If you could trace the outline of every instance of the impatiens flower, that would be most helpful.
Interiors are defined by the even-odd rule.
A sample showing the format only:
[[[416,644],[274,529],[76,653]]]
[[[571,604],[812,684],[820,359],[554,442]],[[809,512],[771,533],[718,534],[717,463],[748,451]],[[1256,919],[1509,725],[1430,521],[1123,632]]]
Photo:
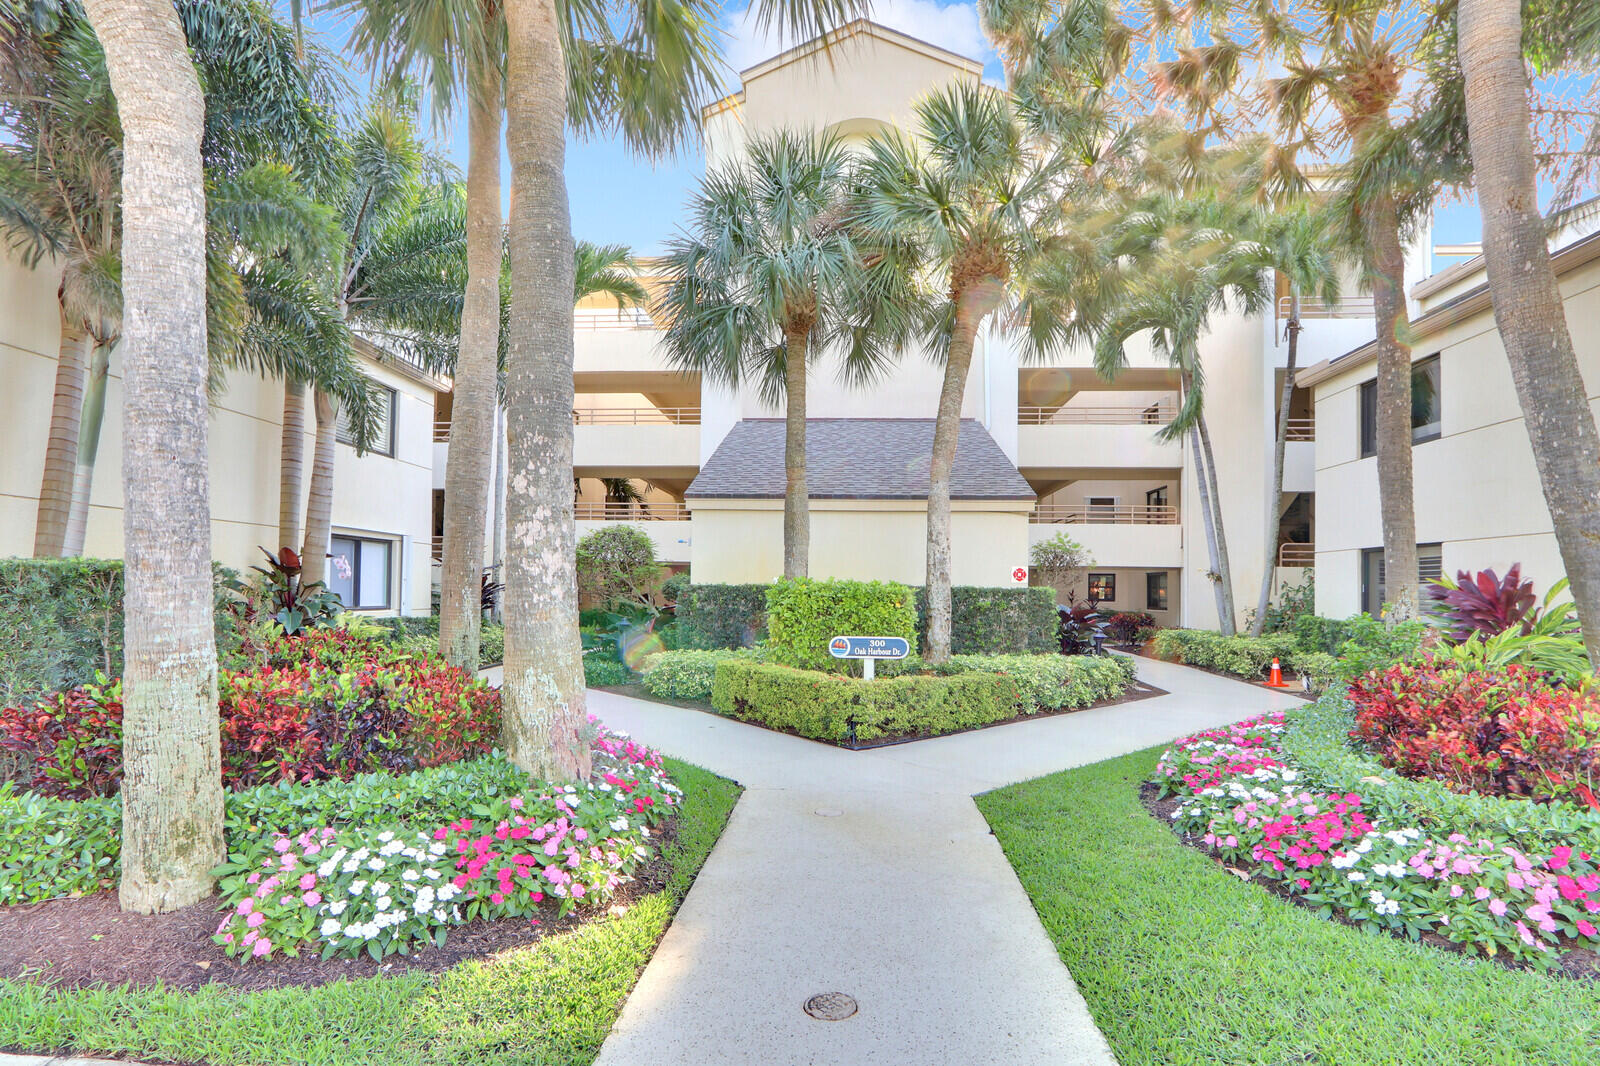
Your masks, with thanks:
[[[267,956],[271,953],[273,946],[271,940],[265,937],[258,938],[252,948],[252,955],[258,958]]]
[[[1498,917],[1504,916],[1507,910],[1507,905],[1505,901],[1497,898],[1490,900],[1488,906],[1491,913]]]
[[[322,899],[321,894],[315,891],[311,891],[303,894],[301,898],[306,907],[314,907],[321,903]]]
[[[299,879],[299,887],[303,890],[309,890],[315,887],[317,880],[316,875],[308,872]]]
[[[1583,919],[1579,919],[1576,923],[1576,927],[1579,933],[1585,937],[1591,938],[1595,938],[1600,934],[1595,925]]]

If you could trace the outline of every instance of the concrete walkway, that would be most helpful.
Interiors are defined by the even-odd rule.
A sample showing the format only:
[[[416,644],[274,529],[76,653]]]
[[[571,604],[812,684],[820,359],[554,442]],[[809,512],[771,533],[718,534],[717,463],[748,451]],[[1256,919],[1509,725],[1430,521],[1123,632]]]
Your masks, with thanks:
[[[602,720],[661,750],[741,782],[747,790],[602,1050],[600,1066],[743,1064],[1109,1064],[1115,1061],[972,797],[976,793],[1161,743],[1184,734],[1297,703],[1294,698],[1184,667],[1140,659],[1140,677],[1172,693],[1166,697],[871,751],[847,751],[693,711],[592,690],[589,706]],[[802,1010],[809,997],[837,991],[854,998],[859,1011],[841,1021],[817,1021]]]

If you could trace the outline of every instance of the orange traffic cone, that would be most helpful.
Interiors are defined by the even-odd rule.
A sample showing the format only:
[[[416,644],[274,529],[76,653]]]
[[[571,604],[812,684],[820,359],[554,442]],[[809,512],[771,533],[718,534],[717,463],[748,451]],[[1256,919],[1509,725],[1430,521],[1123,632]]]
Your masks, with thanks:
[[[1269,687],[1284,688],[1292,687],[1283,680],[1282,671],[1279,659],[1275,657],[1272,661],[1268,680],[1265,684]]]

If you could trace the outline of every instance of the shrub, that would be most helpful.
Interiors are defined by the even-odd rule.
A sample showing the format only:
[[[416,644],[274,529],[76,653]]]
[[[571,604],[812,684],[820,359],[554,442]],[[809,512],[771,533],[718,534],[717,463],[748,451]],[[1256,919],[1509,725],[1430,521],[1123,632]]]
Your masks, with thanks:
[[[1082,655],[1094,652],[1097,640],[1103,642],[1107,634],[1107,617],[1092,604],[1076,602],[1075,596],[1069,596],[1067,604],[1057,606],[1059,652],[1064,655]]]
[[[838,742],[850,740],[868,741],[888,737],[931,736],[989,724],[1015,716],[1019,697],[1018,685],[1006,675],[974,672],[943,676],[901,676],[870,681],[734,658],[722,662],[717,668],[711,702],[718,711],[740,719],[816,739]]]
[[[767,584],[706,584],[685,586],[677,602],[676,617],[680,647],[708,649],[748,647],[766,639]]]
[[[1019,713],[1030,714],[1043,710],[1080,708],[1121,695],[1134,680],[1136,666],[1131,658],[1118,655],[1092,656],[1069,656],[1047,654],[985,656],[957,655],[937,669],[942,674],[973,672],[1004,674],[1018,686]]]
[[[1531,580],[1522,582],[1520,563],[1514,563],[1503,579],[1492,568],[1475,574],[1460,570],[1453,581],[1445,575],[1427,584],[1424,590],[1431,603],[1431,612],[1447,632],[1447,640],[1460,644],[1476,633],[1488,637],[1515,627],[1527,632],[1542,613]],[[1564,579],[1550,589],[1542,606],[1547,607],[1565,586]]]
[[[626,665],[604,650],[597,649],[592,651],[586,651],[583,658],[585,685],[589,687],[611,687],[627,685],[632,679],[632,674]]]
[[[1245,636],[1226,636],[1202,630],[1166,629],[1155,634],[1151,652],[1158,657],[1208,669],[1247,679],[1260,678],[1274,658],[1290,662],[1297,647],[1294,637],[1287,634],[1275,634],[1257,638]]]
[[[1114,640],[1122,644],[1131,644],[1137,640],[1141,631],[1154,629],[1156,624],[1153,616],[1146,612],[1121,612],[1112,615],[1106,622],[1107,634]]]
[[[580,596],[605,610],[624,606],[650,607],[653,594],[660,584],[663,566],[655,560],[654,544],[649,535],[637,526],[625,523],[608,523],[581,538],[576,545],[576,573]]]
[[[664,699],[703,702],[710,701],[717,665],[735,657],[750,657],[747,652],[724,649],[709,650],[682,650],[661,652],[647,658],[644,665],[642,683],[645,690],[652,695]]]
[[[1541,676],[1517,665],[1494,671],[1465,670],[1446,659],[1437,657],[1421,662],[1400,664],[1358,680],[1349,691],[1356,710],[1354,735],[1369,744],[1381,760],[1407,776],[1433,778],[1456,790],[1540,798],[1574,798],[1600,811],[1600,697],[1553,685]]]
[[[1054,652],[1058,646],[1054,591],[1044,587],[997,588],[975,586],[957,586],[952,588],[952,617],[951,648],[953,654],[1020,654]],[[916,592],[919,640],[926,644],[926,594],[920,587]]]
[[[13,782],[0,783],[0,907],[95,892],[116,879],[120,837],[120,801],[101,798],[77,801],[18,791]]]
[[[77,559],[0,559],[0,705],[28,703],[55,692],[94,680],[97,673],[114,676],[122,672],[123,604],[122,564],[119,560]]]
[[[1343,674],[1343,664],[1336,657],[1321,651],[1297,651],[1292,654],[1288,664],[1298,676],[1305,680],[1311,690],[1322,691],[1344,679]]]
[[[1072,583],[1080,571],[1094,563],[1091,553],[1065,531],[1060,531],[1052,537],[1034,544],[1030,548],[1030,567],[1035,576],[1053,586],[1066,586]],[[1052,599],[1055,593],[1053,589],[1049,589]]]
[[[778,581],[767,589],[768,637],[766,643],[767,654],[773,662],[830,672],[845,672],[851,669],[850,661],[832,658],[827,650],[831,637],[842,634],[903,637],[916,648],[916,619],[911,589],[894,583],[835,580],[821,581],[804,578]]]
[[[403,646],[411,654],[437,654],[439,641],[440,621],[438,614],[394,617],[361,618],[361,624],[386,631],[389,642]],[[504,657],[504,628],[501,624],[485,621],[480,625],[480,643],[479,664],[481,668],[500,664]],[[343,618],[348,619],[356,616],[345,614]]]
[[[435,654],[422,655],[327,628],[269,641],[263,648],[264,662],[248,670],[219,672],[219,705],[224,783],[234,790],[273,780],[310,781],[351,775],[375,769],[411,770],[490,751],[498,728],[499,694],[471,674],[446,666]],[[46,795],[73,797],[112,794],[119,788],[122,770],[120,685],[84,685],[29,706],[0,710],[0,746],[18,756],[31,775],[30,788]]]

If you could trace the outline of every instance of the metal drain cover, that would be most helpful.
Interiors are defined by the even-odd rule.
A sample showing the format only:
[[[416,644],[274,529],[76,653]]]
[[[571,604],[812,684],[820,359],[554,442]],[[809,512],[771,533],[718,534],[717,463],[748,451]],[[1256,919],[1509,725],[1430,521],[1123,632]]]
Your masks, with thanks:
[[[846,1019],[856,1014],[858,1009],[857,1001],[849,995],[841,992],[828,992],[815,995],[808,999],[804,1005],[805,1012],[815,1019],[827,1021],[837,1021]]]

